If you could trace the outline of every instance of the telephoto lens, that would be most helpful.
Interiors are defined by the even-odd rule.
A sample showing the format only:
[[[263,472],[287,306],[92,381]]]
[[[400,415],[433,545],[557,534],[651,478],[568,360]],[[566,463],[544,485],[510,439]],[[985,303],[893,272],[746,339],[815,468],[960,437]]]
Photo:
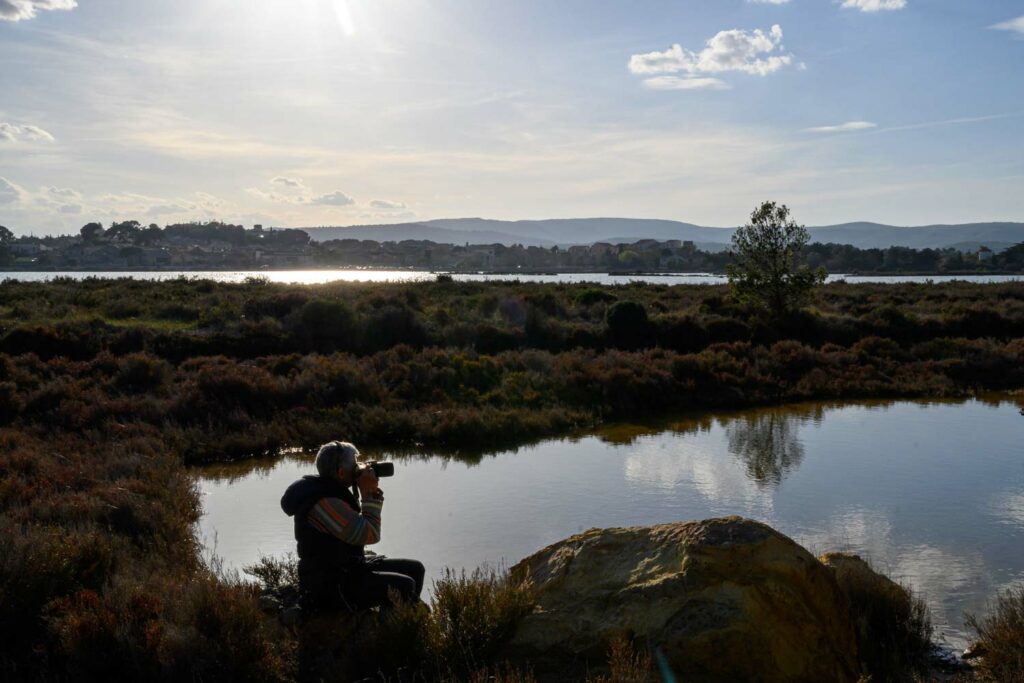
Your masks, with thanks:
[[[374,471],[375,475],[379,478],[391,477],[394,476],[395,470],[394,463],[390,462],[370,462],[369,467]]]

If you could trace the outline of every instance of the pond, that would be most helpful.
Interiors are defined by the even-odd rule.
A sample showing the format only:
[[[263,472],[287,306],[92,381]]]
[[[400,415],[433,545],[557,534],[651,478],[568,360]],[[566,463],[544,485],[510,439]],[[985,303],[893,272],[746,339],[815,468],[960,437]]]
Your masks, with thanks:
[[[754,518],[777,528],[817,554],[832,550],[853,551],[922,594],[930,605],[938,638],[956,648],[967,643],[963,612],[983,613],[996,593],[1024,579],[1024,397],[996,396],[962,402],[869,402],[842,404],[804,404],[694,417],[650,425],[618,424],[590,434],[550,440],[465,461],[433,454],[392,455],[397,464],[396,477],[384,481],[383,540],[374,549],[388,556],[420,558],[434,579],[447,567],[472,569],[482,565],[511,564],[550,543],[587,528],[638,525],[730,515]],[[265,555],[281,556],[294,550],[291,522],[277,507],[282,491],[295,479],[314,470],[311,457],[294,455],[274,460],[208,467],[196,471],[205,509],[198,532],[207,549],[230,569],[237,569]],[[388,453],[364,453],[377,459]]]
[[[221,271],[9,271],[0,271],[0,282],[7,279],[31,282],[47,281],[57,277],[80,279],[91,277],[102,278],[129,278],[145,280],[166,280],[180,277],[208,279],[220,282],[242,282],[247,278],[256,277],[265,278],[272,282],[303,284],[320,284],[335,281],[370,282],[414,282],[434,279],[437,274],[425,271],[403,270],[333,269],[329,270]],[[457,281],[519,280],[523,282],[564,283],[584,282],[604,285],[627,284],[634,281],[668,285],[687,284],[725,284],[725,275],[701,273],[645,274],[572,273],[538,274],[459,273],[452,276]],[[834,274],[828,277],[828,281],[844,280],[851,283],[917,283],[961,281],[980,283],[997,283],[1023,280],[1023,275],[963,275],[959,276],[939,275],[920,276],[890,275],[862,276]]]

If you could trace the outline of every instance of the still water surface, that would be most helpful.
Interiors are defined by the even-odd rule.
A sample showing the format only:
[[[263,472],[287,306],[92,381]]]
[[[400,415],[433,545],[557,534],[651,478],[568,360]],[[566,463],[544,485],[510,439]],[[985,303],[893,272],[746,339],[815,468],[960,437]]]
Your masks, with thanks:
[[[956,648],[966,644],[963,611],[983,612],[994,593],[1024,579],[1024,397],[1004,397],[960,403],[882,402],[847,404],[801,404],[687,419],[653,426],[617,425],[586,436],[550,440],[466,462],[429,454],[391,456],[398,461],[396,476],[384,482],[383,540],[375,549],[389,556],[421,558],[435,579],[445,566],[471,569],[484,564],[512,563],[550,543],[587,528],[638,525],[738,514],[768,523],[817,553],[833,550],[854,551],[923,594],[931,607],[939,638]],[[236,570],[263,555],[281,556],[294,550],[291,522],[277,507],[281,492],[295,479],[314,470],[310,457],[289,456],[275,460],[204,468],[197,471],[205,512],[198,529],[207,549]]]
[[[94,272],[76,271],[60,272],[0,271],[0,283],[5,279],[33,282],[50,280],[57,277],[80,279],[91,277],[104,278],[130,278],[146,280],[166,280],[180,277],[209,279],[221,282],[241,282],[250,277],[264,277],[272,282],[306,284],[320,284],[335,281],[374,282],[412,282],[435,279],[436,273],[405,270],[355,270],[216,271],[114,271]],[[652,275],[615,275],[604,273],[572,273],[533,275],[521,274],[463,273],[451,276],[458,281],[518,280],[524,282],[585,282],[609,285],[629,283],[635,281],[672,285],[681,284],[721,284],[726,282],[725,276],[703,273]],[[949,282],[955,280],[983,283],[1018,281],[1024,279],[1022,275],[910,276],[889,275],[859,276],[835,274],[828,277],[829,281],[844,280],[855,283]]]

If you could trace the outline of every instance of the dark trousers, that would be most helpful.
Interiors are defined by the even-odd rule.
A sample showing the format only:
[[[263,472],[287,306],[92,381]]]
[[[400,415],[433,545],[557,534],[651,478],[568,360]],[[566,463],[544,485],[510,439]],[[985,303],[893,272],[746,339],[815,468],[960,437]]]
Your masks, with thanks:
[[[375,558],[368,561],[362,570],[354,573],[345,583],[343,590],[346,600],[356,609],[367,609],[377,606],[388,608],[394,606],[391,596],[393,590],[401,602],[410,603],[418,602],[424,585],[425,571],[423,564],[418,561],[407,559]]]
[[[388,608],[393,606],[388,591],[392,589],[397,591],[399,601],[411,603],[418,601],[423,590],[425,571],[424,566],[418,561],[405,559],[373,558],[365,563],[347,570],[337,569],[300,559],[299,564],[299,585],[304,608],[313,612],[325,609],[342,609],[363,610],[378,606]]]

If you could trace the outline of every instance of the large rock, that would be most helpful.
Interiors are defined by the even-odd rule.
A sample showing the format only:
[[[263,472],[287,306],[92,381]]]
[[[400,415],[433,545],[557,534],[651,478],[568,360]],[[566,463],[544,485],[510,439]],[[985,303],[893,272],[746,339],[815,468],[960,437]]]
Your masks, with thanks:
[[[603,662],[609,641],[624,634],[650,646],[663,655],[680,681],[836,682],[857,681],[857,652],[846,601],[831,571],[795,542],[765,525],[737,517],[645,527],[591,530],[551,545],[519,563],[512,571],[530,575],[537,593],[537,609],[520,622],[506,652],[511,659],[529,661],[538,672],[562,670],[572,661],[578,666]]]

